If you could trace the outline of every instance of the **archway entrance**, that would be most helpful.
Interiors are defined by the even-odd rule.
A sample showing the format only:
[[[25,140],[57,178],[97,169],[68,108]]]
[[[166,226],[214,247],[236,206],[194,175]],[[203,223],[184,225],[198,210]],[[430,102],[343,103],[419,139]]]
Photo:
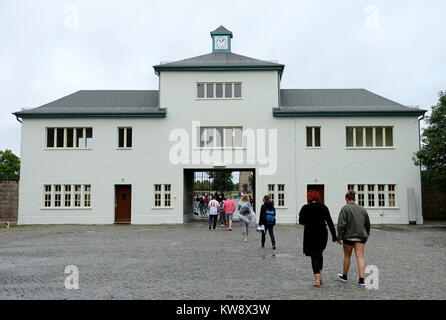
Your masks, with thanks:
[[[242,195],[247,194],[253,201],[254,212],[255,210],[255,169],[184,169],[183,189],[183,222],[202,221],[208,221],[208,214],[201,208],[196,206],[195,201],[196,197],[216,195],[218,199],[224,198],[230,194],[234,202],[238,203]]]

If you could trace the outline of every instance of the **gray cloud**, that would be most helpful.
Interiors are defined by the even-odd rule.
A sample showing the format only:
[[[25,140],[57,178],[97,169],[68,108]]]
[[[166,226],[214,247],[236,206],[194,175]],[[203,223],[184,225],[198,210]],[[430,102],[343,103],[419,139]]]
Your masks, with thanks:
[[[8,148],[20,155],[20,125],[11,113],[20,109],[36,107],[81,89],[156,89],[159,84],[151,66],[163,60],[173,61],[211,52],[210,31],[223,24],[234,33],[232,50],[237,53],[261,59],[273,59],[286,64],[282,88],[365,88],[406,105],[417,105],[425,109],[437,103],[437,91],[445,89],[445,66],[446,46],[444,40],[446,2],[442,1],[257,1],[226,1],[224,6],[198,1],[42,1],[1,0],[0,8],[0,149]],[[367,28],[366,24],[371,15],[364,9],[371,4],[377,9],[377,28]],[[79,28],[66,28],[71,6],[78,9]]]

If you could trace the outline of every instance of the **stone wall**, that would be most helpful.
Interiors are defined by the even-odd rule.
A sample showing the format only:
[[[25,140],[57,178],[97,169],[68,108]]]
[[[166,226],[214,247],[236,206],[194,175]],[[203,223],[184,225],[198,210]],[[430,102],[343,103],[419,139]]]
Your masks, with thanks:
[[[422,196],[423,218],[426,220],[446,220],[446,193],[441,193],[434,190],[430,187],[422,180]]]
[[[0,222],[9,221],[7,222],[17,223],[18,211],[19,187],[19,179],[0,179]]]

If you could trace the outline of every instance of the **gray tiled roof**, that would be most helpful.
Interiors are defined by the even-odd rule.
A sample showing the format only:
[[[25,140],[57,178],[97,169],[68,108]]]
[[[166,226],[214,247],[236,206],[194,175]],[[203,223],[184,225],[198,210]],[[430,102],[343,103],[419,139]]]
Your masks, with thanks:
[[[210,32],[211,35],[216,34],[230,34],[230,35],[232,39],[233,35],[232,32],[228,30],[223,26],[222,25],[215,30]]]
[[[166,115],[166,110],[158,107],[158,90],[81,90],[67,96],[36,108],[15,112],[14,114],[18,116],[45,115],[99,115],[103,114],[114,115],[126,114],[131,115],[148,115],[152,114],[157,115]]]
[[[261,67],[272,68],[276,68],[282,71],[285,65],[256,59],[237,54],[230,52],[213,52],[211,53],[174,62],[163,64],[153,66],[156,71],[165,69],[186,68],[229,68],[234,67],[257,68]]]
[[[402,105],[396,102],[383,97],[364,89],[281,89],[280,94],[280,108],[273,108],[273,114],[278,115],[283,115],[287,114],[291,115],[320,114],[318,115],[329,114],[350,114],[391,113],[422,114],[427,110],[423,110]]]

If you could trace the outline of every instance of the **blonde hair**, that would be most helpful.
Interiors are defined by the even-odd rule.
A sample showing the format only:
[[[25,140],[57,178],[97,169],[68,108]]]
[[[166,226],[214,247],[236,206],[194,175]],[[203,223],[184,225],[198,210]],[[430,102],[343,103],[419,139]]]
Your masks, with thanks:
[[[241,199],[241,201],[248,202],[249,202],[249,197],[247,195],[243,195]]]
[[[348,191],[345,196],[345,198],[351,201],[355,201],[355,196],[356,192],[352,189],[348,190]]]

